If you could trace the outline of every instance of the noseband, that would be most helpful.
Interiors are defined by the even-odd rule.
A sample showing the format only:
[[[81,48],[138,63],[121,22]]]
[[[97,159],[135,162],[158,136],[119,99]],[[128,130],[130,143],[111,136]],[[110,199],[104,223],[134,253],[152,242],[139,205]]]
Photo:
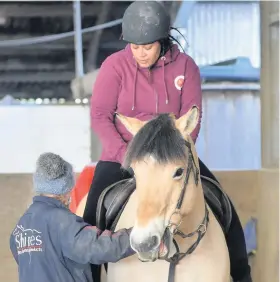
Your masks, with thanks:
[[[195,184],[198,185],[199,175],[199,170],[195,163],[191,148],[191,143],[187,141],[184,142],[188,148],[188,164],[186,174],[181,192],[175,210],[172,214],[169,220],[168,228],[172,235],[178,235],[183,238],[189,238],[197,234],[197,239],[189,248],[185,253],[180,252],[178,245],[174,239],[173,239],[176,249],[176,253],[170,258],[165,258],[166,261],[170,262],[168,282],[174,282],[175,272],[175,268],[178,263],[186,256],[192,253],[196,248],[205,234],[207,230],[209,219],[209,212],[205,202],[205,215],[202,221],[196,230],[190,233],[186,234],[182,232],[179,228],[182,222],[182,218],[181,209],[186,190],[189,178],[192,171],[194,175]],[[175,214],[180,217],[179,223],[172,222],[172,218]],[[172,232],[171,230],[172,226],[174,228]]]

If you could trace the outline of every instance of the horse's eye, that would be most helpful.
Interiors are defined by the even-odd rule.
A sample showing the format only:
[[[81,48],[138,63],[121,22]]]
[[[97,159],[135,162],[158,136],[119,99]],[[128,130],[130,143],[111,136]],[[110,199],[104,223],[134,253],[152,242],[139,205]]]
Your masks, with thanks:
[[[184,169],[182,168],[178,168],[174,174],[173,177],[175,179],[180,179],[183,175]]]

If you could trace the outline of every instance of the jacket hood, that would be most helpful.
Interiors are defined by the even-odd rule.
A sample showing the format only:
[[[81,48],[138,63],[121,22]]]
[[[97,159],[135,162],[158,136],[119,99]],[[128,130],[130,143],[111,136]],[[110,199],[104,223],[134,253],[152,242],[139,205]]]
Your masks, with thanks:
[[[153,67],[154,68],[162,68],[162,80],[164,85],[165,93],[166,104],[170,103],[169,102],[169,98],[166,85],[165,74],[165,66],[175,61],[178,57],[180,53],[180,51],[177,45],[178,44],[173,44],[171,48],[167,51],[165,55],[160,57],[157,61]],[[136,96],[136,92],[137,78],[138,70],[141,68],[137,63],[133,56],[133,54],[129,43],[125,48],[125,55],[128,61],[134,65],[135,67],[134,81],[133,94],[133,99],[132,110],[136,109],[135,108]]]

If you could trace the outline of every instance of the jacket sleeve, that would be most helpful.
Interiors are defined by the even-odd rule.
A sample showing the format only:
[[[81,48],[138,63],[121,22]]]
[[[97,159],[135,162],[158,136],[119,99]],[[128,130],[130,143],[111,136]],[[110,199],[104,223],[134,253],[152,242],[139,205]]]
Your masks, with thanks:
[[[78,263],[85,264],[89,263],[94,264],[102,264],[108,262],[116,262],[121,259],[134,254],[134,252],[131,248],[129,238],[131,230],[124,229],[114,233],[107,230],[103,232],[96,228],[87,224],[79,217],[73,214],[69,214],[70,218],[61,223],[60,227],[62,227],[59,234],[62,248],[63,255]]]
[[[189,57],[186,64],[185,75],[185,79],[182,90],[180,117],[187,113],[189,109],[191,109],[194,105],[198,107],[199,111],[199,118],[198,123],[196,127],[191,134],[191,136],[194,142],[195,143],[199,133],[201,124],[202,112],[202,98],[201,81],[199,68],[195,63],[192,58]]]
[[[17,248],[15,242],[15,238],[12,234],[10,237],[10,249],[15,260],[18,265],[18,255]]]
[[[100,69],[96,80],[94,85],[93,94],[91,100],[91,125],[93,129],[99,138],[102,144],[102,147],[113,157],[117,159],[117,156],[123,156],[126,150],[127,144],[122,138],[118,132],[115,126],[114,121],[114,115],[117,109],[118,97],[121,85],[121,78],[114,67],[112,59],[109,56],[103,63]],[[121,163],[122,159],[117,160]]]

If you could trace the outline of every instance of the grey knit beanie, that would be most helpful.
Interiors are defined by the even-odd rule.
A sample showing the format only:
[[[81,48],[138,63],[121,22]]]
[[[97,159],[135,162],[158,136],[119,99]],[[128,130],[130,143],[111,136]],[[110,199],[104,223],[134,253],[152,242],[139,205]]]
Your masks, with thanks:
[[[71,191],[74,186],[75,181],[74,176],[72,165],[67,162],[58,155],[51,153],[43,153],[38,159],[36,163],[36,170],[33,176],[33,181],[34,189],[36,193],[47,194],[62,195],[67,193]]]

